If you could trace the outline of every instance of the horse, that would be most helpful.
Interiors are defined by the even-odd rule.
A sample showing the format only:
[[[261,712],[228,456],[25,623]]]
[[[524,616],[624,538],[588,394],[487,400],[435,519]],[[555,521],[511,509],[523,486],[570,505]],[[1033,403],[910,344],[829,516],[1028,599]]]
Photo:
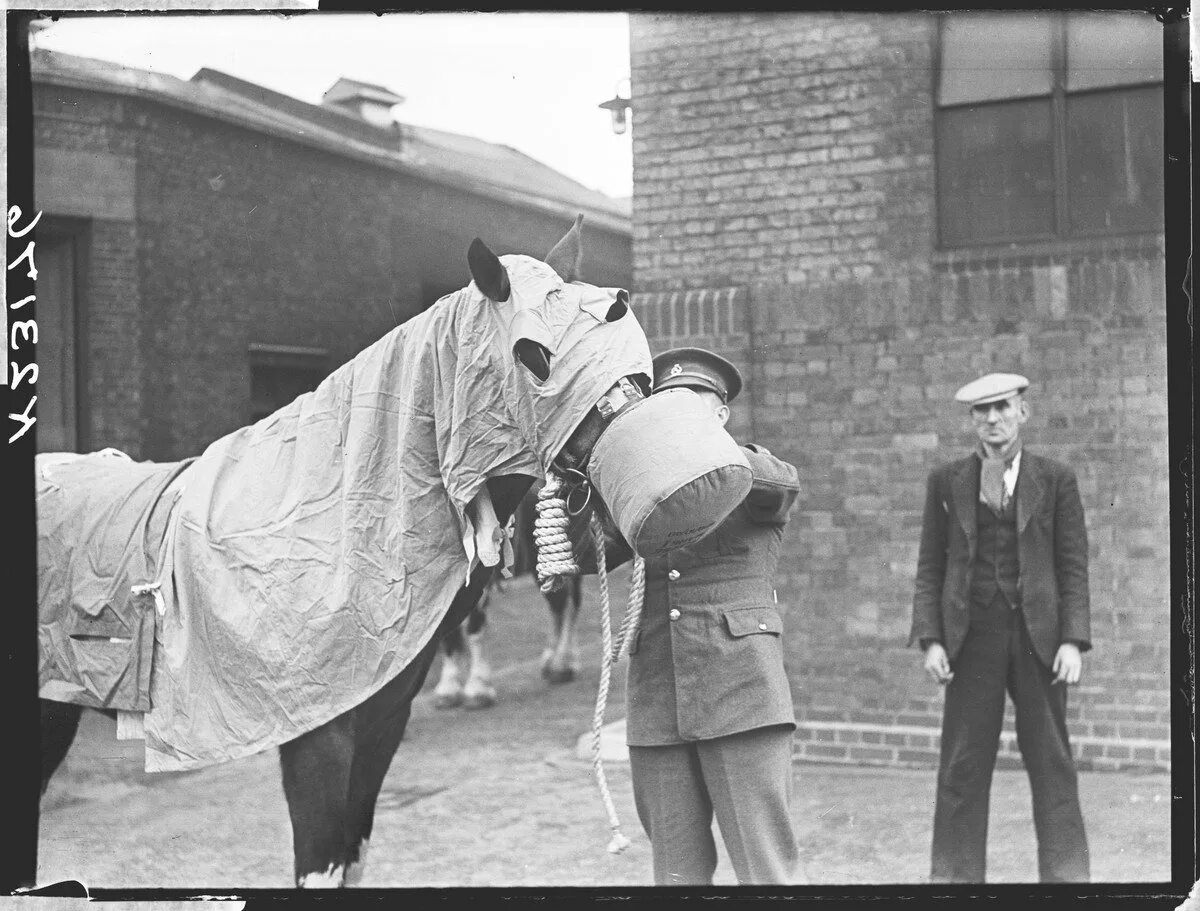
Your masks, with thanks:
[[[463,624],[449,631],[441,641],[441,669],[434,692],[434,706],[439,709],[462,707],[473,710],[489,708],[495,705],[498,695],[491,679],[491,664],[487,657],[488,607],[494,594],[503,590],[502,574],[498,571],[488,583],[478,603],[472,608]],[[544,594],[549,613],[548,643],[541,656],[540,672],[544,680],[554,685],[572,682],[580,671],[580,659],[577,641],[577,622],[582,600],[581,578],[575,575],[567,585],[556,588]],[[533,501],[528,495],[519,508],[512,534],[517,539],[516,574],[532,570],[532,561],[522,558],[535,550],[531,520],[523,521]]]
[[[127,586],[86,617],[78,617],[81,594],[68,593],[72,624],[103,621],[120,606],[147,604],[155,661],[129,665],[149,676],[148,690],[123,706],[143,709],[148,771],[194,768],[277,747],[293,837],[294,881],[297,888],[356,886],[363,877],[378,794],[442,637],[461,625],[495,574],[497,536],[533,483],[548,470],[580,471],[609,420],[597,405],[622,383],[650,391],[650,351],[623,289],[603,289],[580,282],[582,214],[542,262],[521,254],[498,257],[477,237],[466,252],[472,283],[397,328],[293,404],[212,444],[202,456],[153,475],[154,463],[133,463],[156,485],[152,504],[120,560],[120,572],[144,566],[143,584]],[[128,672],[113,689],[100,691],[75,676],[41,683],[42,793],[71,745],[83,706],[116,710],[111,694],[131,684]],[[62,653],[96,643],[112,651],[133,638],[70,633],[60,640],[45,595],[85,561],[70,558],[88,542],[60,541],[58,556],[39,541],[39,631],[43,674],[57,656],[44,643],[60,643]],[[249,743],[214,727],[212,747],[193,729],[207,713],[244,726]],[[50,491],[64,491],[71,464],[38,466]],[[295,669],[299,653],[337,648],[334,660]],[[45,515],[39,486],[39,530],[72,528]],[[242,677],[230,688],[202,662]],[[373,668],[356,659],[368,653],[392,658]],[[237,716],[248,689],[254,689],[253,711]],[[224,634],[220,642],[207,645],[201,632],[210,628]],[[201,693],[188,686],[200,678],[209,682]],[[259,551],[271,555],[270,564],[253,562]],[[249,632],[239,625],[247,615],[256,620]],[[330,511],[343,521],[330,527]]]

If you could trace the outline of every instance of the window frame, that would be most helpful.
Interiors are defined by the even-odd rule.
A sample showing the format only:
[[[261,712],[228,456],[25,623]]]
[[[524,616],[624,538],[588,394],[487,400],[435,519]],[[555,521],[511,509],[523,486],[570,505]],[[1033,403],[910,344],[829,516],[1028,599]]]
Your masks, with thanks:
[[[1070,187],[1067,142],[1067,99],[1106,93],[1112,95],[1131,90],[1164,86],[1164,79],[1067,91],[1068,11],[1047,12],[1051,18],[1051,90],[1049,95],[1042,94],[944,105],[939,102],[945,29],[950,13],[938,15],[933,58],[932,101],[934,128],[934,183],[937,250],[942,251],[967,250],[1013,244],[1035,244],[1060,243],[1093,239],[1161,234],[1163,229],[1148,232],[1144,229],[1112,229],[1075,232],[1071,230]],[[966,109],[978,109],[1045,99],[1050,101],[1050,128],[1052,171],[1054,190],[1052,232],[1048,234],[1021,234],[962,241],[950,241],[945,237],[942,210],[943,199],[940,154],[943,144],[943,112]]]

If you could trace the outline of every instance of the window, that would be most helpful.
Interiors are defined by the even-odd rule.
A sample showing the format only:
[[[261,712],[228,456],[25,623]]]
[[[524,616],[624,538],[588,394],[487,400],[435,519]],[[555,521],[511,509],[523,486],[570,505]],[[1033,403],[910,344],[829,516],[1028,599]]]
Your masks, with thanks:
[[[39,332],[37,342],[36,406],[38,423],[36,427],[38,451],[85,451],[88,409],[86,391],[85,346],[79,343],[86,338],[84,322],[89,228],[85,220],[47,216],[40,223],[36,234],[37,296],[36,304]]]
[[[1160,24],[1149,13],[955,13],[943,18],[940,33],[936,123],[938,213],[941,244],[946,247],[1161,231],[1163,203],[1162,36]]]
[[[312,348],[250,344],[251,396],[250,421],[256,422],[280,409],[302,394],[314,390],[327,375],[328,354],[324,350]]]

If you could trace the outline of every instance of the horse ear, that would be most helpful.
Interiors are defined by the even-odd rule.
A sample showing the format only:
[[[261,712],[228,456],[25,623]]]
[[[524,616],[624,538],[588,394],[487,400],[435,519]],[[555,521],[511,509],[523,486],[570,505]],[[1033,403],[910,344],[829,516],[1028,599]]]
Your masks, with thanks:
[[[511,285],[505,268],[498,258],[481,239],[475,238],[470,245],[467,256],[469,268],[473,279],[480,291],[491,300],[501,302],[508,300],[511,293]]]
[[[567,283],[579,280],[582,270],[582,258],[581,227],[585,216],[581,212],[576,218],[572,226],[546,257],[545,262]]]

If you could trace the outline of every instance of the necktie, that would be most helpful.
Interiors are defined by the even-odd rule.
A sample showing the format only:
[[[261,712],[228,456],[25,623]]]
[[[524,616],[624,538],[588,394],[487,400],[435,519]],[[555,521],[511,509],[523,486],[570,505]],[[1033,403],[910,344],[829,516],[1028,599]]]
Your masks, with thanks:
[[[980,490],[982,499],[997,515],[1003,510],[1005,503],[1005,488],[1003,476],[1008,466],[1008,460],[1001,458],[986,458],[982,459]]]

